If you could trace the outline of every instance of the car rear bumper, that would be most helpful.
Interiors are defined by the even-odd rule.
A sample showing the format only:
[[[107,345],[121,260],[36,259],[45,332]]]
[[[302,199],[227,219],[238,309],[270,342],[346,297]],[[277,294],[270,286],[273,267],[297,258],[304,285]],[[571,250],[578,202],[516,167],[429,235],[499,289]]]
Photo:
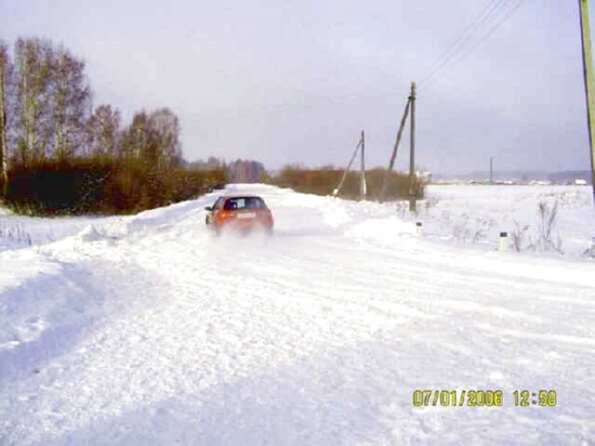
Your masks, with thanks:
[[[267,229],[269,230],[273,228],[273,222],[265,221],[259,219],[249,220],[232,219],[215,225],[220,229],[244,230],[261,229]]]

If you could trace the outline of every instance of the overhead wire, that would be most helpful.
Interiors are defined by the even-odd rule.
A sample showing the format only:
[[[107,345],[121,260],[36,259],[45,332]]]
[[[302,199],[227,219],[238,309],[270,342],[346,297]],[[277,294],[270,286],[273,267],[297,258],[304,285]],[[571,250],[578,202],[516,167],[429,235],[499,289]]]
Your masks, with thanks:
[[[475,36],[471,34],[464,45],[460,46],[458,50],[454,52],[442,63],[428,75],[424,77],[420,84],[426,87],[436,81],[437,74],[455,65],[463,60],[476,50],[479,46],[491,37],[519,8],[522,4],[524,0],[513,0],[509,2],[506,0],[499,0],[491,5],[496,5],[495,9],[490,9],[490,13],[481,20],[475,22],[476,26],[485,25],[484,32]],[[471,40],[472,35],[474,39]]]
[[[418,85],[422,85],[446,64],[460,49],[464,47],[477,28],[487,21],[493,15],[497,8],[503,4],[506,0],[491,0],[486,6],[447,48],[431,67],[427,75],[419,81]]]

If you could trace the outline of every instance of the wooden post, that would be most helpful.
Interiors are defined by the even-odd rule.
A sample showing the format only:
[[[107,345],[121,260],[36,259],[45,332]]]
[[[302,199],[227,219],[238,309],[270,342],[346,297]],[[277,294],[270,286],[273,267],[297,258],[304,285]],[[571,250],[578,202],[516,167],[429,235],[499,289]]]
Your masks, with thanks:
[[[7,156],[8,158],[6,131],[7,131],[6,112],[6,74],[8,62],[8,56],[6,47],[0,42],[0,198],[6,197],[8,184],[7,163]]]
[[[410,212],[416,212],[416,190],[415,159],[415,112],[416,90],[415,82],[412,82],[411,89],[410,104],[411,102],[411,115],[410,146],[410,158],[409,181],[409,208]]]
[[[361,170],[360,193],[360,199],[363,200],[366,198],[367,192],[367,188],[365,170],[365,133],[363,129],[361,132],[360,146],[361,152]]]
[[[583,72],[586,102],[587,115],[589,139],[591,157],[591,161],[593,192],[593,198],[595,203],[595,150],[594,146],[595,134],[595,85],[592,66],[592,58],[591,35],[589,17],[588,0],[579,0],[581,35],[582,49]]]
[[[346,179],[349,170],[355,159],[362,142],[361,139],[360,140],[356,146],[355,150],[344,172],[339,184],[336,189],[335,188],[332,195],[337,196],[341,189]]]
[[[385,173],[379,197],[379,201],[382,202],[388,185],[389,176],[394,166],[396,159],[398,149],[401,139],[403,130],[405,126],[411,102],[411,98],[409,98],[406,105],[400,124],[397,134],[395,143],[393,149],[387,170]]]

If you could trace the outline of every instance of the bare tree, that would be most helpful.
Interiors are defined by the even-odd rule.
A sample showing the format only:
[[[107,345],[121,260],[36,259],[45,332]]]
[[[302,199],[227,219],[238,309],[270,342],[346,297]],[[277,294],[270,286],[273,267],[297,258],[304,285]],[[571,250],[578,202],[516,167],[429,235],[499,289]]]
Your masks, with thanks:
[[[181,144],[179,140],[179,134],[180,130],[178,117],[168,108],[162,108],[151,113],[150,118],[150,128],[154,131],[158,141],[157,167],[168,167],[181,156]]]
[[[84,75],[84,62],[79,60],[61,46],[59,50],[51,50],[51,65],[49,86],[51,94],[51,121],[53,133],[53,155],[59,159],[65,159],[73,156],[77,148],[83,145],[85,137],[85,125],[91,109],[91,92]]]
[[[177,116],[170,109],[164,108],[148,114],[144,111],[135,113],[131,124],[123,133],[121,147],[124,156],[140,159],[147,163],[152,169],[167,168],[177,163],[181,156],[181,145],[179,141],[179,124]]]
[[[48,89],[51,65],[51,44],[47,41],[36,38],[31,39],[18,39],[15,46],[15,52],[17,92],[16,106],[19,116],[16,130],[17,140],[18,161],[25,165],[45,158],[47,146],[50,138],[51,130],[51,125],[49,121],[49,115],[50,106]]]
[[[114,159],[118,154],[119,135],[121,119],[120,112],[116,109],[112,109],[111,105],[100,105],[95,110],[87,123],[87,143],[89,154],[100,156],[107,156]]]
[[[135,158],[140,159],[146,150],[148,139],[149,126],[147,113],[143,110],[133,114],[132,123],[122,132],[120,152],[121,156],[125,158]]]

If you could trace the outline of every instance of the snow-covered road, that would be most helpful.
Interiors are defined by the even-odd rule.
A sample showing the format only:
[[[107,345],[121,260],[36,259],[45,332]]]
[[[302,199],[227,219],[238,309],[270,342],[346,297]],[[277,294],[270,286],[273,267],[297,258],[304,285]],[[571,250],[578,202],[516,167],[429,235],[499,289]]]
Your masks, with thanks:
[[[266,186],[236,186],[262,195],[274,212],[277,224],[275,236],[214,237],[204,229],[204,206],[212,203],[214,195],[125,218],[98,220],[82,232],[45,245],[0,251],[0,445],[124,445],[131,444],[246,445],[571,444],[595,444],[595,262],[579,258],[542,257],[460,246],[415,237],[413,223],[396,218],[392,207],[311,196]],[[414,389],[503,390],[504,407],[412,407]],[[513,390],[557,390],[558,407],[514,407]]]

